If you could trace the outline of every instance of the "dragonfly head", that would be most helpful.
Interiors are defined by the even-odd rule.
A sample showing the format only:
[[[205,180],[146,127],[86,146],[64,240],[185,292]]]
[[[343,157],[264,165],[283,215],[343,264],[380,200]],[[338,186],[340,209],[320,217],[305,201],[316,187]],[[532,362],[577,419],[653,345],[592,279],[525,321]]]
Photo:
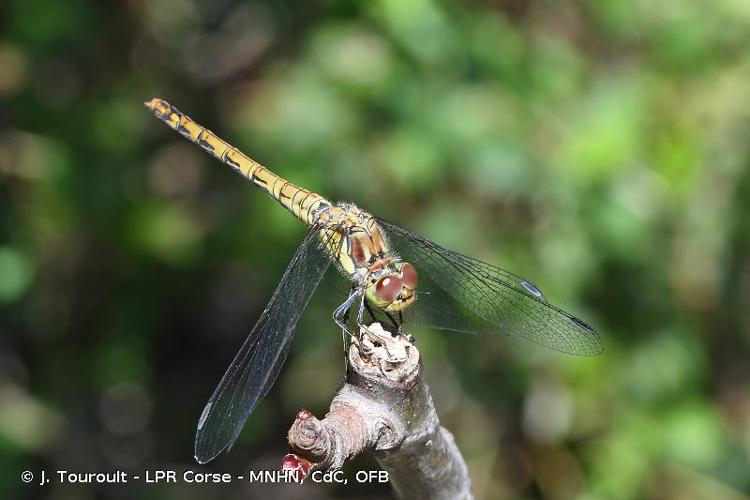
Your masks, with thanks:
[[[417,284],[418,278],[417,272],[413,265],[403,262],[399,262],[391,269],[386,269],[381,273],[379,273],[370,280],[366,288],[366,295],[368,300],[377,307],[390,311],[398,311],[403,309],[410,305],[415,299],[415,289]]]

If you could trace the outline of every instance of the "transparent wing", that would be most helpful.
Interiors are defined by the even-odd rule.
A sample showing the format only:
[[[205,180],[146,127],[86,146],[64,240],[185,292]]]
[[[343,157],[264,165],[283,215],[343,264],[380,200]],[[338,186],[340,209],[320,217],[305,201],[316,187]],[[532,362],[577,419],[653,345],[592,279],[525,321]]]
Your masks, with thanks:
[[[400,227],[378,219],[379,224],[386,234],[392,250],[404,260],[413,264],[419,273],[416,302],[403,312],[403,321],[420,326],[474,333],[501,334],[516,335],[553,349],[570,354],[591,356],[599,354],[603,349],[602,341],[592,327],[582,320],[548,303],[539,289],[530,282],[504,270],[461,254],[451,251]]]
[[[313,227],[296,251],[269,303],[224,375],[204,409],[198,424],[195,446],[195,458],[200,463],[206,463],[231,446],[238,436],[246,420],[273,384],[288,353],[294,329],[302,312],[331,262],[319,244],[317,229]]]

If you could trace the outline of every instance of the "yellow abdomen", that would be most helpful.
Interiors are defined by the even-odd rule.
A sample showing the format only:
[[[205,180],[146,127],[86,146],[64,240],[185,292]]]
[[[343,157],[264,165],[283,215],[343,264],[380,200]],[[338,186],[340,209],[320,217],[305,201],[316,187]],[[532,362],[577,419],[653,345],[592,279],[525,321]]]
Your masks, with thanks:
[[[167,102],[157,98],[155,98],[145,104],[155,115],[186,138],[195,143],[224,163],[230,166],[267,193],[295,215],[299,219],[310,226],[314,221],[314,215],[317,209],[324,205],[332,205],[329,201],[317,194],[296,186],[277,175],[242,153],[207,129],[201,126]]]

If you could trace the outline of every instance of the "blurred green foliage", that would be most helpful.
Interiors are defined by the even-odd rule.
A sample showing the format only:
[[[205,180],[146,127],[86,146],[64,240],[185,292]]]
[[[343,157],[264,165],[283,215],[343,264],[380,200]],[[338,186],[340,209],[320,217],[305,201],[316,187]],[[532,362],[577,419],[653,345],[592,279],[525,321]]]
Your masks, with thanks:
[[[536,282],[551,300],[587,319],[603,333],[607,351],[597,359],[571,358],[505,339],[418,332],[418,341],[443,424],[456,434],[479,498],[740,499],[750,492],[750,146],[750,4],[745,0],[689,1],[510,0],[458,2],[428,0],[216,2],[193,0],[105,3],[89,1],[9,0],[0,6],[0,452],[1,498],[90,498],[99,497],[211,498],[215,489],[175,486],[69,487],[24,485],[18,478],[22,470],[104,471],[191,467],[194,430],[200,410],[269,297],[305,229],[249,184],[150,117],[141,102],[155,95],[166,99],[287,179],[335,199],[348,200],[459,251],[502,266]],[[253,415],[233,452],[208,467],[223,472],[276,467],[285,451],[285,433],[297,409],[305,406],[322,415],[344,368],[338,334],[323,301],[314,300],[300,325],[292,353],[272,393]],[[365,486],[306,487],[305,498],[364,495]],[[235,483],[227,494],[273,497],[300,491],[277,486],[263,491]],[[388,487],[369,485],[369,494],[388,496]]]

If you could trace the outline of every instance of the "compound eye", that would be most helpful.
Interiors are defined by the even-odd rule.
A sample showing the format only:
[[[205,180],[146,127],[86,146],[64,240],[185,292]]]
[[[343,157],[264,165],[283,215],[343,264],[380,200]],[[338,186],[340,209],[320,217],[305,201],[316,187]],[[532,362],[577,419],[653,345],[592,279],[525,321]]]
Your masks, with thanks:
[[[378,297],[385,302],[390,303],[396,299],[402,290],[402,284],[401,279],[394,275],[384,276],[377,281],[375,291]]]
[[[404,263],[401,268],[401,278],[403,285],[410,289],[415,289],[418,279],[418,275],[416,269],[412,265],[408,263]]]

